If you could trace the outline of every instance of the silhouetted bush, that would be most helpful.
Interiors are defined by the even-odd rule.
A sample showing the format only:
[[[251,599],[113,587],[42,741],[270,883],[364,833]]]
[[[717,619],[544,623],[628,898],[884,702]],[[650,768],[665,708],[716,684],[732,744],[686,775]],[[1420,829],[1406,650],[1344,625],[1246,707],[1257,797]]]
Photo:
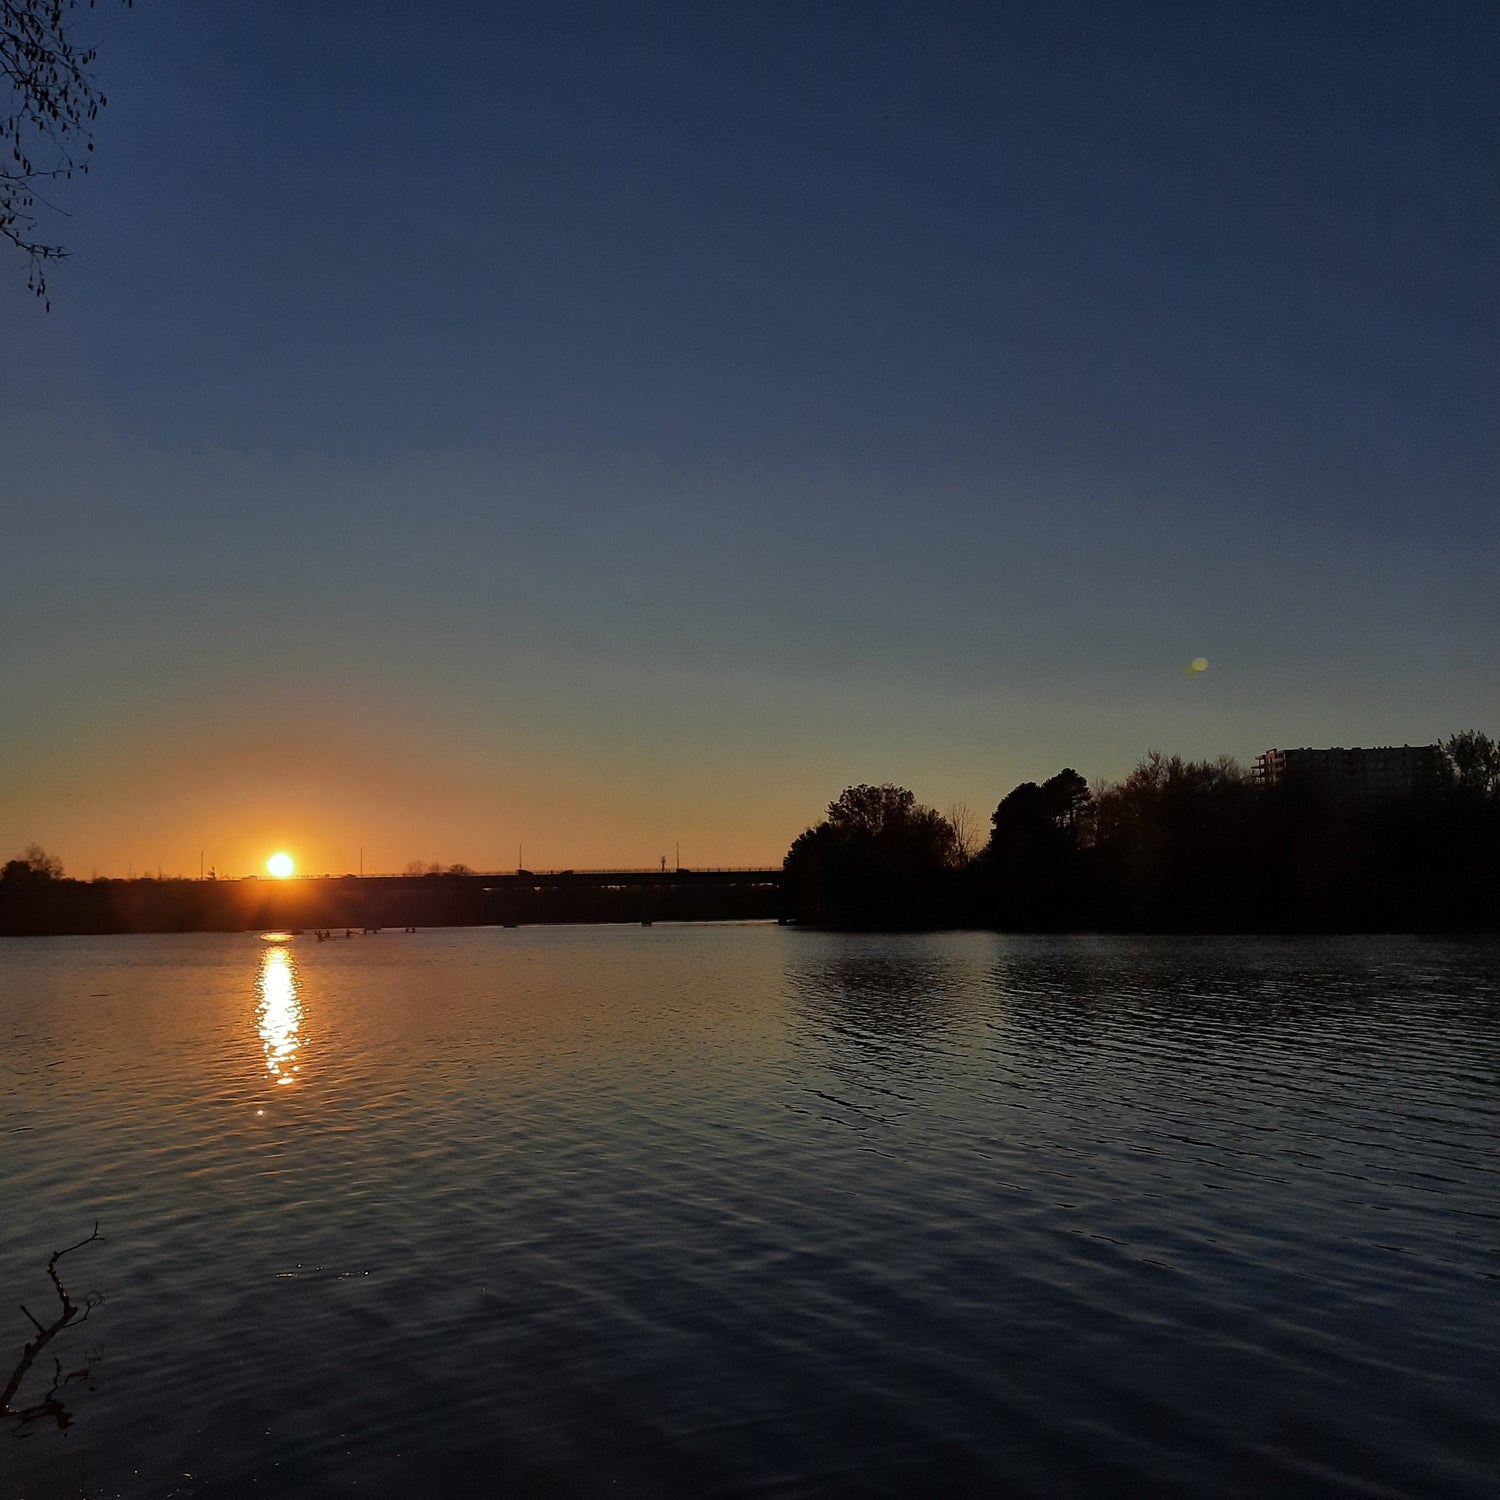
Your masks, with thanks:
[[[848,928],[922,928],[954,922],[959,909],[955,835],[949,822],[933,809],[917,803],[914,794],[902,787],[861,785],[848,788],[828,807],[828,817],[796,838],[783,865],[783,910],[798,922]]]

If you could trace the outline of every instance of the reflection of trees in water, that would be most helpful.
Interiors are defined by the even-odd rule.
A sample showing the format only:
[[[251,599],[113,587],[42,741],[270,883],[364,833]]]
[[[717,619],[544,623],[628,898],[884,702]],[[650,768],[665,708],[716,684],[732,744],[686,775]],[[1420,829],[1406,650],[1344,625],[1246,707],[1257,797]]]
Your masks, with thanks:
[[[917,935],[804,933],[796,934],[797,961],[787,966],[795,1044],[807,1049],[831,1077],[825,1088],[809,1087],[807,1104],[793,1109],[853,1130],[867,1140],[878,1139],[887,1127],[916,1107],[910,1087],[943,1071],[946,1038],[954,1027],[964,986],[962,968],[940,951],[940,939]]]
[[[1267,1045],[1262,1032],[1283,1022],[1285,1004],[1295,1003],[1293,986],[1276,982],[1270,970],[1231,951],[1234,945],[1191,939],[1037,935],[1000,938],[985,976],[986,1012],[1000,1035],[1012,1085],[1023,1094],[1045,1101],[1049,1111],[1104,1107],[1112,1110],[1142,1091],[1168,1097],[1184,1087],[1187,1077],[1229,1052],[1236,1054],[1235,1077]]]
[[[1095,1070],[1127,1093],[1138,1083],[1205,1075],[1232,1058],[1237,1078],[1293,1066],[1364,1066],[1388,1049],[1391,1030],[1440,1038],[1465,1037],[1474,1056],[1492,1061],[1500,1051],[1500,988],[1494,978],[1500,946],[1402,937],[833,934],[798,933],[787,975],[797,1045],[817,1050],[834,1073],[871,1089],[971,1071],[981,1050],[989,1059],[980,1066],[1029,1090],[1074,1081]]]
[[[102,1299],[97,1293],[86,1294],[81,1303],[75,1303],[63,1284],[57,1267],[63,1257],[100,1237],[97,1222],[90,1236],[51,1255],[46,1268],[59,1301],[59,1314],[50,1324],[44,1324],[22,1304],[22,1310],[36,1329],[36,1337],[26,1344],[0,1395],[0,1415],[13,1417],[24,1425],[45,1418],[53,1419],[59,1428],[67,1428],[73,1420],[61,1394],[67,1386],[89,1381],[97,1356],[91,1356],[84,1365],[65,1373],[61,1361],[54,1358],[54,1374],[48,1388],[40,1398],[25,1405],[15,1405],[21,1386],[38,1358],[56,1336],[71,1324],[84,1322]]]
[[[1220,1043],[1331,1008],[1338,990],[1353,983],[1344,956],[1332,963],[1321,984],[1309,973],[1307,939],[1290,940],[1285,962],[1279,962],[1273,940],[1226,938],[1101,937],[1064,936],[1006,939],[989,968],[988,987],[1012,1020],[1039,1035],[1085,1043],[1102,1035],[1146,1031],[1162,1041],[1206,1025]]]
[[[1042,936],[1003,938],[988,971],[987,988],[1004,1017],[1033,1043],[1070,1050],[1080,1062],[1094,1046],[1109,1043],[1153,1057],[1234,1053],[1247,1057],[1294,1045],[1301,1055],[1310,1049],[1342,1054],[1376,1043],[1381,1025],[1412,1026],[1428,1008],[1442,1009],[1444,1022],[1478,1026],[1494,1042],[1500,1022],[1493,980],[1483,955],[1435,940],[1394,937],[1127,937]]]
[[[1210,1188],[1247,1184],[1252,1196],[1296,1191],[1309,1202],[1347,1182],[1389,1173],[1389,1181],[1426,1179],[1435,1148],[1458,1177],[1474,1168],[1482,1152],[1464,1123],[1474,1098],[1491,1099],[1500,1069],[1500,1004],[1495,945],[1394,938],[1044,938],[1000,940],[986,975],[998,1044],[990,1055],[986,1114],[1015,1123],[1019,1137],[1055,1152],[1107,1164],[1126,1193],[1143,1186],[1172,1200]]]
[[[798,1042],[821,1053],[823,1062],[839,1080],[858,1089],[858,1096],[824,1097],[847,1122],[848,1113],[883,1118],[894,1105],[901,1111],[912,1101],[898,1090],[901,1081],[942,1073],[949,1039],[960,1024],[964,993],[972,993],[968,967],[942,951],[943,938],[918,935],[835,934],[800,934],[809,946],[788,970]]]

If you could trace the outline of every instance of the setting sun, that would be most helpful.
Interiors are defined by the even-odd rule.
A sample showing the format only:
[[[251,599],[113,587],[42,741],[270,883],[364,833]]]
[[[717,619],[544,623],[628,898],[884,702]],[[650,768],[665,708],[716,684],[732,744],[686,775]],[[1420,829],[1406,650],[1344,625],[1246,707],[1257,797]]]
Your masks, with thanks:
[[[278,852],[266,859],[266,867],[269,873],[276,878],[283,879],[292,876],[295,870],[295,863],[291,856],[284,852]]]

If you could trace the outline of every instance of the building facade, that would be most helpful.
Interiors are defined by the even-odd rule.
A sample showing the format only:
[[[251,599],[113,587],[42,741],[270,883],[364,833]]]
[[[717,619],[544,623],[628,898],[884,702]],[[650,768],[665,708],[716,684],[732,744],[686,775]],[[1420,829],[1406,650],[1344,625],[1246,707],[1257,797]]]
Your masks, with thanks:
[[[1309,788],[1338,799],[1360,801],[1408,798],[1437,785],[1440,774],[1440,752],[1436,745],[1383,747],[1270,749],[1255,757],[1253,776],[1258,785],[1283,785]]]

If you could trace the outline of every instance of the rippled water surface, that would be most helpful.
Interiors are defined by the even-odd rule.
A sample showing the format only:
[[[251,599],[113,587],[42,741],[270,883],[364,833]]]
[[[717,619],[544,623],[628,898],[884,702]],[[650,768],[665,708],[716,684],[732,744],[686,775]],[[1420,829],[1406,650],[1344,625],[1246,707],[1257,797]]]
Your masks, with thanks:
[[[102,1237],[61,1262],[70,1292],[103,1295],[88,1320],[58,1334],[12,1404],[38,1406],[58,1373],[62,1413],[0,1425],[0,1497],[544,1495],[1491,1496],[1500,1464],[1500,946],[1403,940],[1211,940],[829,935],[760,926],[395,932],[330,942],[213,935],[0,941],[0,1381],[32,1332],[20,1302],[44,1323],[58,1315],[46,1257],[99,1224]]]

